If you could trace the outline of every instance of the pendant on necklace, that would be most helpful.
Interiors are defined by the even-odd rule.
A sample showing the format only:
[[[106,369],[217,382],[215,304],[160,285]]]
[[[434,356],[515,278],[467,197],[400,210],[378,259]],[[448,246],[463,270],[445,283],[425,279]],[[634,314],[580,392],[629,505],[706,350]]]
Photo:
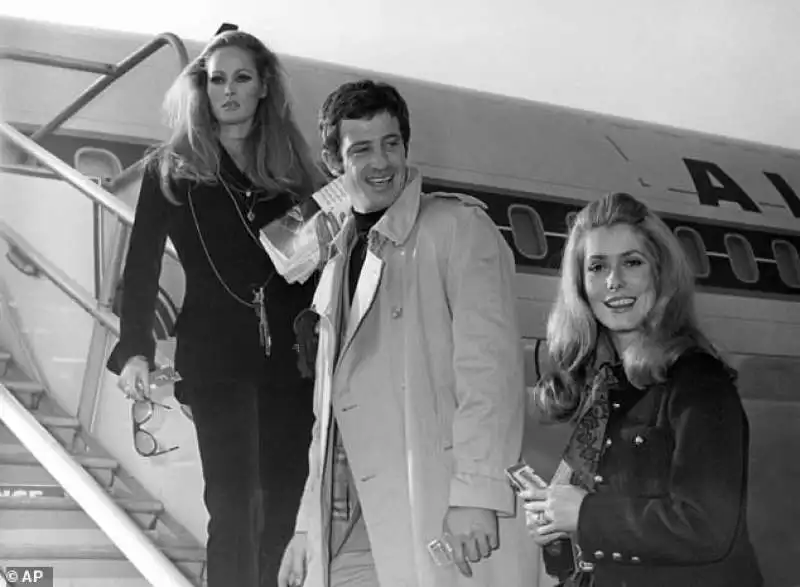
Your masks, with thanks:
[[[259,324],[259,337],[262,348],[263,347],[266,357],[270,357],[272,341],[269,324],[267,316],[265,286],[262,286],[255,290],[252,305],[258,318]]]
[[[253,222],[255,218],[255,214],[254,213],[252,203],[246,215],[246,216],[249,222]],[[248,201],[252,194],[252,190],[247,190],[245,193],[245,197]]]

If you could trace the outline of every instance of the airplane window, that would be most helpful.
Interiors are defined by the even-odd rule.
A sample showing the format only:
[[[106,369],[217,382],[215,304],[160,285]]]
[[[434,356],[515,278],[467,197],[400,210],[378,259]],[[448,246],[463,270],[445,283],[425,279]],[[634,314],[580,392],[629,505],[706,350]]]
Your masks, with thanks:
[[[675,234],[691,263],[696,277],[704,278],[709,276],[710,272],[710,265],[704,243],[701,237],[697,231],[688,227],[680,226],[675,229]]]
[[[74,159],[74,167],[86,176],[99,179],[98,183],[102,184],[103,179],[112,179],[121,173],[122,169],[122,165],[118,157],[112,152],[106,149],[85,146],[80,148],[75,152]]]
[[[548,352],[546,340],[539,338],[525,338],[523,341],[524,371],[525,375],[525,384],[528,388],[534,386],[542,376],[546,373],[549,368],[548,359]]]
[[[726,234],[724,240],[732,268],[735,275],[739,280],[747,283],[754,283],[758,281],[759,275],[758,269],[750,243],[743,236],[736,234]]]
[[[531,206],[512,205],[509,210],[509,216],[514,244],[523,256],[533,259],[543,259],[547,253],[547,244],[542,221],[538,213]]]
[[[800,257],[796,248],[789,242],[782,240],[774,240],[772,245],[774,256],[777,263],[780,276],[784,283],[790,287],[796,288],[800,288]]]

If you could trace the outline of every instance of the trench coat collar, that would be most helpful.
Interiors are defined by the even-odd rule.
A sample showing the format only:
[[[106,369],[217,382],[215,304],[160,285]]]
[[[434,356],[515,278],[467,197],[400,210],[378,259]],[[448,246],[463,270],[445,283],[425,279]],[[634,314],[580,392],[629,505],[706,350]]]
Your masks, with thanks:
[[[419,214],[422,189],[422,175],[416,167],[409,167],[407,183],[397,200],[391,205],[377,223],[370,230],[370,242],[376,241],[376,235],[390,241],[398,246],[403,244],[408,238],[417,220]],[[345,219],[341,228],[330,244],[329,260],[346,254],[355,231],[355,220],[352,211]]]
[[[408,180],[405,187],[399,197],[388,209],[384,215],[371,230],[375,233],[389,240],[397,246],[402,245],[408,238],[418,218],[420,207],[422,183],[422,175],[417,168],[408,166]]]

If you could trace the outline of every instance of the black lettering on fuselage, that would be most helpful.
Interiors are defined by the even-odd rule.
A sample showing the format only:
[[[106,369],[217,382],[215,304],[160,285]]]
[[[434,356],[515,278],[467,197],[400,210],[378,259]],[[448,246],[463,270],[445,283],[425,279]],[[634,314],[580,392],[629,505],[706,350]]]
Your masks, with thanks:
[[[776,173],[764,172],[764,174],[774,186],[784,200],[794,216],[795,218],[800,218],[800,200],[790,185],[785,180],[783,177]]]
[[[760,213],[761,211],[755,203],[737,183],[715,163],[687,158],[682,158],[691,176],[699,197],[701,204],[718,207],[721,200],[737,203],[745,211]],[[712,184],[712,178],[718,182],[719,186]]]

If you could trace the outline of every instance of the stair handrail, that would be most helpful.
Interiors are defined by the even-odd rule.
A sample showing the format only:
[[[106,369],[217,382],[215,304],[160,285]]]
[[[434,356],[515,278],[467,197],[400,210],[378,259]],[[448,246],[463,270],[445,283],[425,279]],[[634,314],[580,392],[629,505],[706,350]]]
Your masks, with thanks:
[[[115,65],[99,62],[44,53],[35,51],[5,47],[0,47],[0,59],[6,59],[34,64],[103,74],[88,87],[71,103],[46,124],[31,135],[33,142],[39,142],[57,129],[99,95],[115,81],[143,62],[165,45],[171,46],[177,54],[181,71],[188,65],[189,59],[185,45],[177,35],[166,32],[160,34]],[[110,191],[129,180],[139,170],[141,162],[136,162],[125,169],[105,186]]]
[[[46,257],[4,221],[0,221],[0,238],[22,250],[26,256],[27,260],[34,264],[42,274],[94,319],[111,333],[119,338],[120,332],[120,326],[119,319],[115,314],[99,304],[95,298],[89,292]],[[164,365],[169,363],[168,359],[157,351],[155,359],[156,365]]]
[[[96,299],[83,287],[35,248],[23,237],[13,229],[5,221],[0,221],[0,238],[23,251],[27,260],[34,264],[40,272],[79,306],[112,333],[119,336],[120,332],[119,320],[117,316],[107,310],[98,308]]]
[[[37,160],[94,202],[115,216],[125,225],[132,226],[134,221],[134,211],[127,205],[40,145],[6,122],[0,120],[0,135],[5,137],[16,146]],[[178,261],[177,251],[169,240],[164,251]]]
[[[37,51],[4,46],[0,48],[0,60],[9,60],[40,65],[50,66],[59,68],[92,73],[96,73],[105,75],[113,73],[115,66],[107,63],[50,54]]]
[[[8,59],[23,61],[45,65],[98,72],[104,74],[83,91],[76,99],[60,112],[49,122],[32,134],[32,140],[38,142],[58,128],[83,108],[115,81],[137,66],[167,44],[174,49],[177,54],[181,71],[189,63],[188,53],[182,41],[173,33],[161,33],[115,65],[100,64],[29,51],[8,49],[2,51],[3,56]]]
[[[191,583],[130,518],[99,485],[91,475],[72,459],[66,451],[4,385],[0,382],[0,419],[21,442],[102,530],[151,585],[158,587],[192,587]]]

